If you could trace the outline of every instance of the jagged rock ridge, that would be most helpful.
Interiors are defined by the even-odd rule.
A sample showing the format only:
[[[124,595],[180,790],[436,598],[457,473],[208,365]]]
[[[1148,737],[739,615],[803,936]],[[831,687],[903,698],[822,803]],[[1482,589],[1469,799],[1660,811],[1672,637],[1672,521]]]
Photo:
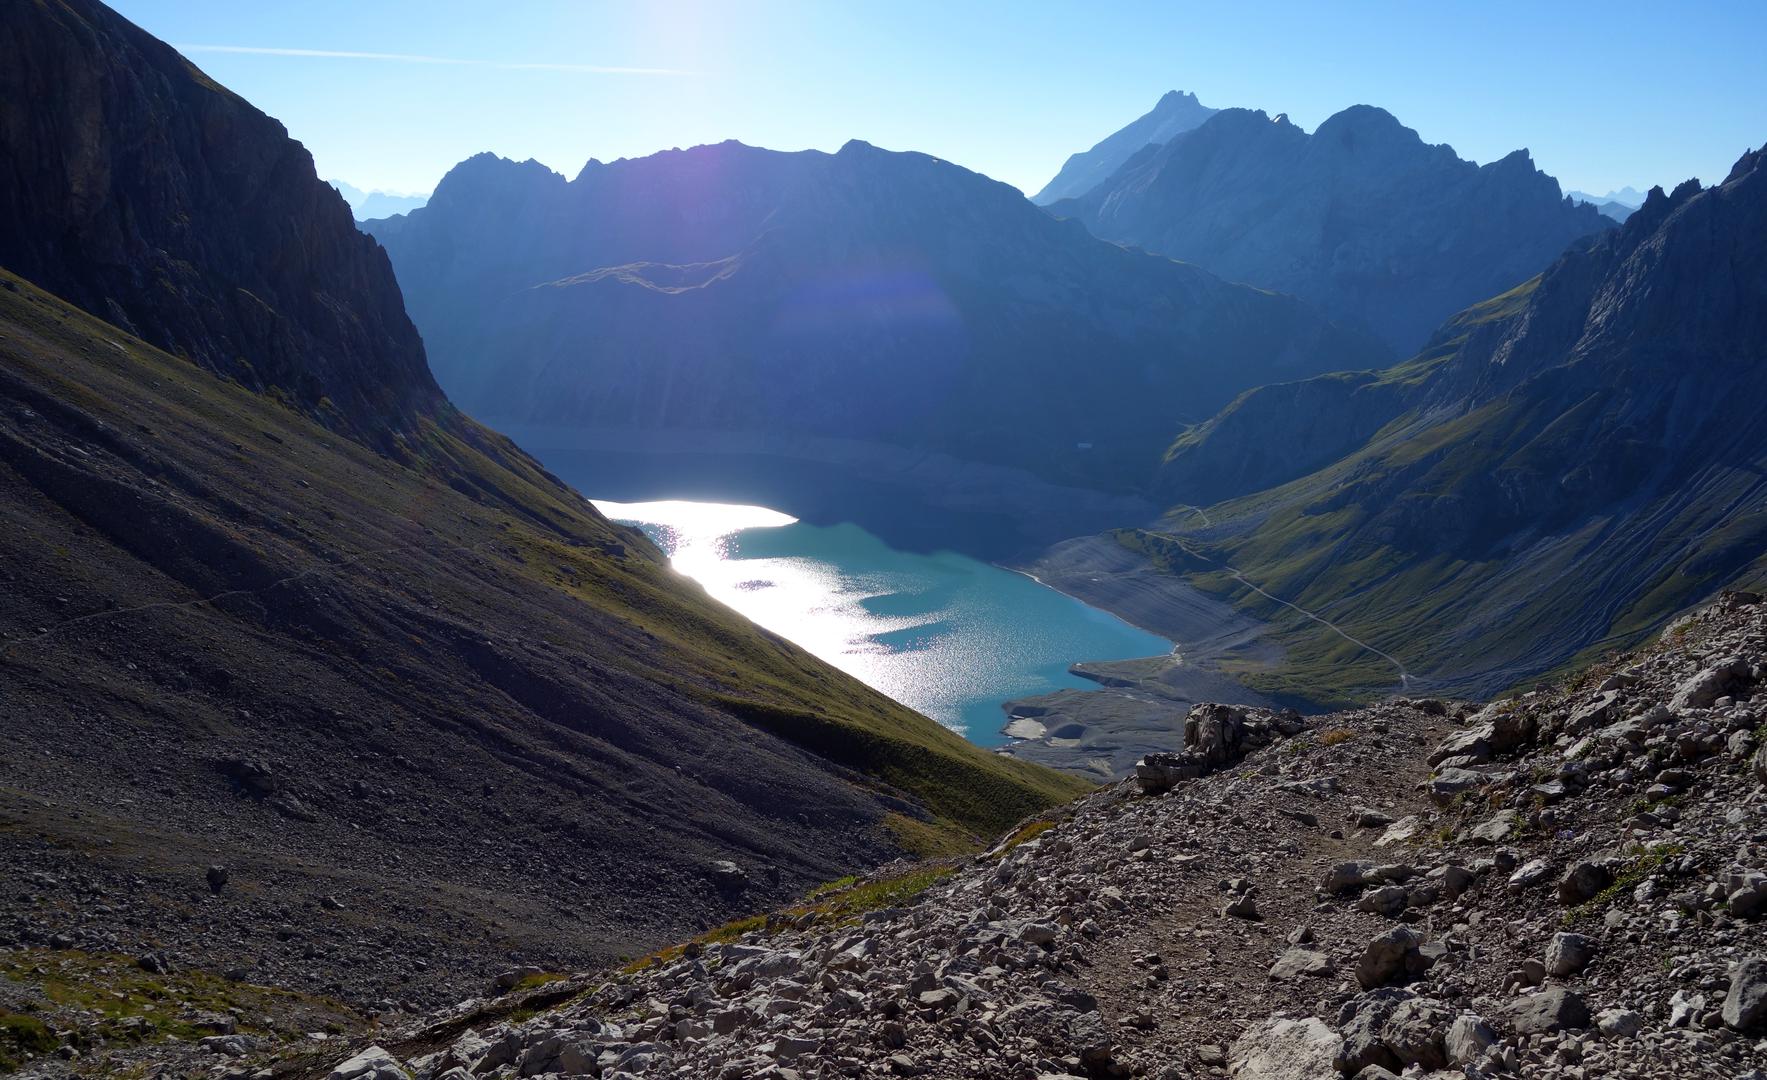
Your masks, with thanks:
[[[1565,199],[1554,179],[1537,170],[1524,150],[1481,167],[1459,159],[1447,145],[1428,145],[1385,110],[1360,104],[1326,119],[1311,135],[1284,117],[1236,108],[1220,112],[1190,132],[1139,155],[1085,195],[1049,206],[1050,213],[1080,219],[1096,235],[1195,263],[1223,277],[1294,294],[1340,321],[1372,329],[1402,355],[1416,350],[1443,320],[1464,307],[1507,290],[1539,272],[1574,240],[1612,225],[1593,208]]]

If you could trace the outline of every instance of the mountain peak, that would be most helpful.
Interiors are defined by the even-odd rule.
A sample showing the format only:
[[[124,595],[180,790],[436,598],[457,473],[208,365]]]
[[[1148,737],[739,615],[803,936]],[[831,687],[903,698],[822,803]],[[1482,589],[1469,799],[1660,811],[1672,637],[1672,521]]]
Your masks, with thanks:
[[[1323,121],[1313,134],[1324,145],[1338,145],[1355,149],[1370,140],[1397,146],[1423,146],[1423,141],[1416,131],[1405,126],[1392,114],[1383,108],[1359,103],[1344,109]]]
[[[1384,108],[1359,103],[1330,116],[1310,135],[1283,116],[1247,109],[1222,109],[1193,131],[1162,146],[1144,150],[1086,196],[1063,205],[1060,212],[1083,222],[1096,235],[1201,265],[1223,277],[1297,295],[1341,321],[1371,329],[1401,352],[1416,349],[1443,320],[1468,305],[1501,293],[1539,272],[1577,238],[1599,231],[1609,224],[1593,207],[1565,202],[1554,179],[1537,170],[1525,149],[1483,168],[1457,157],[1450,146],[1429,144]]]
[[[532,191],[565,184],[565,178],[544,164],[532,158],[519,162],[485,150],[473,155],[457,164],[444,175],[430,199],[430,205],[447,205],[455,202],[482,199],[513,191]]]
[[[1069,156],[1060,171],[1031,201],[1041,205],[1048,205],[1065,198],[1081,196],[1111,176],[1147,147],[1161,145],[1201,125],[1218,111],[1201,104],[1193,93],[1171,90],[1164,94],[1149,112],[1097,143],[1089,150]]]

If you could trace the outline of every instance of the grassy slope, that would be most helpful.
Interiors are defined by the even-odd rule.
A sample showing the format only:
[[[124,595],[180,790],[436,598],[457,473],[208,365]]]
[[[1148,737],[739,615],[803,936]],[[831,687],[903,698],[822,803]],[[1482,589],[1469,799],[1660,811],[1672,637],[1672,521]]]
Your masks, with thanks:
[[[1536,554],[1526,573],[1502,558],[1470,559],[1446,552],[1422,557],[1361,531],[1380,513],[1414,503],[1420,516],[1449,503],[1472,478],[1498,470],[1538,467],[1544,433],[1579,423],[1578,413],[1598,407],[1592,399],[1555,415],[1523,396],[1497,399],[1468,414],[1426,424],[1416,409],[1397,417],[1357,451],[1312,475],[1208,508],[1212,529],[1187,510],[1174,511],[1160,533],[1125,532],[1122,539],[1206,590],[1268,622],[1285,655],[1278,667],[1228,661],[1222,666],[1262,692],[1308,704],[1339,705],[1392,691],[1399,686],[1394,666],[1311,619],[1254,592],[1219,567],[1229,563],[1263,589],[1320,615],[1406,664],[1418,692],[1490,694],[1638,644],[1665,619],[1726,583],[1761,580],[1763,559],[1737,573],[1737,553],[1767,542],[1767,522],[1743,515],[1669,559],[1666,549],[1608,535],[1606,519],[1583,522]],[[1523,311],[1539,278],[1457,315],[1431,350],[1378,376],[1380,381],[1415,385],[1454,354],[1477,328]],[[1618,560],[1647,560],[1653,568],[1641,594],[1621,608],[1600,610],[1590,586],[1591,567]],[[1636,512],[1679,515],[1664,536],[1688,536],[1711,524],[1703,514],[1740,494],[1737,478],[1719,477],[1684,507],[1667,499]],[[1554,659],[1543,676],[1534,651],[1571,630],[1594,643]],[[1565,609],[1580,613],[1574,626],[1562,620]]]
[[[405,560],[440,557],[471,563],[471,588],[434,600],[446,609],[474,610],[473,589],[517,591],[519,581],[551,586],[560,596],[533,611],[532,637],[564,646],[590,624],[611,625],[618,674],[647,680],[790,739],[922,802],[945,828],[979,838],[992,836],[1029,812],[1082,790],[1073,779],[984,751],[749,623],[673,573],[658,552],[633,532],[610,524],[503,438],[454,413],[428,424],[400,466],[273,402],[153,349],[6,274],[0,289],[1,357],[10,374],[165,452],[210,502],[245,510],[208,522],[256,553],[260,577],[317,568],[347,585],[358,576],[383,579]],[[193,569],[190,595],[247,586]],[[455,581],[438,579],[425,585],[449,589]]]

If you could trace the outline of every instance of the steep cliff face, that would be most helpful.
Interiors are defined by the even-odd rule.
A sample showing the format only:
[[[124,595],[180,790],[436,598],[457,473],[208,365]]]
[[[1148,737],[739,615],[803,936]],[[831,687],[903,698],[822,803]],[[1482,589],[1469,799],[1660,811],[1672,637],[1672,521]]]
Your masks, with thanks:
[[[441,403],[389,265],[376,243],[357,232],[343,198],[316,177],[310,157],[275,121],[206,77],[179,54],[93,0],[20,0],[9,5],[0,33],[0,244],[0,264],[145,340],[257,390],[274,389],[327,423],[378,440],[412,430],[415,420]]]
[[[1143,153],[1081,197],[1049,206],[1051,213],[1078,218],[1096,235],[1195,263],[1223,277],[1295,294],[1339,321],[1371,329],[1402,354],[1417,350],[1443,320],[1464,307],[1505,291],[1538,273],[1576,239],[1612,225],[1593,208],[1563,198],[1554,179],[1535,169],[1524,150],[1482,167],[1458,158],[1449,146],[1428,144],[1382,109],[1357,105],[1331,117],[1310,135],[1283,117],[1239,109],[1225,110],[1191,132]]]
[[[1103,243],[1039,212],[1012,188],[924,155],[886,152],[856,141],[835,154],[782,154],[732,143],[589,167],[570,184],[537,166],[475,157],[445,178],[429,207],[370,228],[389,248],[444,386],[475,413],[506,422],[702,431],[770,431],[863,439],[1029,469],[1047,478],[1098,486],[1138,487],[1181,422],[1201,419],[1252,384],[1366,363],[1384,351],[1370,339],[1339,330],[1293,299],[1226,283],[1196,268]]]
[[[1195,544],[1251,581],[1403,659],[1422,685],[1458,691],[1500,689],[1592,649],[1632,641],[1721,584],[1759,573],[1767,537],[1767,422],[1754,404],[1767,389],[1767,173],[1757,151],[1743,157],[1725,181],[1705,190],[1692,180],[1666,195],[1658,188],[1625,224],[1568,253],[1536,281],[1461,314],[1418,359],[1374,375],[1338,376],[1258,391],[1179,441],[1169,456],[1166,492],[1187,504],[1238,495],[1209,509],[1210,526],[1185,513]],[[1221,483],[1218,472],[1254,442],[1276,448],[1243,476],[1246,483],[1278,483],[1260,492]],[[1386,662],[1367,654],[1362,677],[1379,683],[1392,677]],[[1191,568],[1218,588],[1239,589],[1216,570]],[[1314,662],[1344,645],[1320,638]],[[1317,455],[1346,446],[1328,465],[1315,466]],[[1305,638],[1327,631],[1294,623]],[[1270,601],[1243,594],[1254,609]]]
[[[1148,147],[1162,145],[1179,135],[1195,129],[1218,111],[1201,104],[1194,94],[1172,90],[1162,97],[1152,110],[1085,151],[1071,155],[1058,173],[1032,200],[1041,206],[1064,199],[1080,197],[1109,178],[1131,158]]]

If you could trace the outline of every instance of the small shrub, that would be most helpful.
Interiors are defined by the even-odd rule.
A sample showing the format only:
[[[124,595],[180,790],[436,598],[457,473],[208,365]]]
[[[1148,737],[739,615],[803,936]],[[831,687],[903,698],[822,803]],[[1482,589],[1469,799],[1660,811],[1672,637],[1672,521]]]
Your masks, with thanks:
[[[1335,728],[1323,732],[1319,737],[1319,744],[1324,747],[1332,747],[1348,741],[1356,737],[1356,732],[1346,728]]]

